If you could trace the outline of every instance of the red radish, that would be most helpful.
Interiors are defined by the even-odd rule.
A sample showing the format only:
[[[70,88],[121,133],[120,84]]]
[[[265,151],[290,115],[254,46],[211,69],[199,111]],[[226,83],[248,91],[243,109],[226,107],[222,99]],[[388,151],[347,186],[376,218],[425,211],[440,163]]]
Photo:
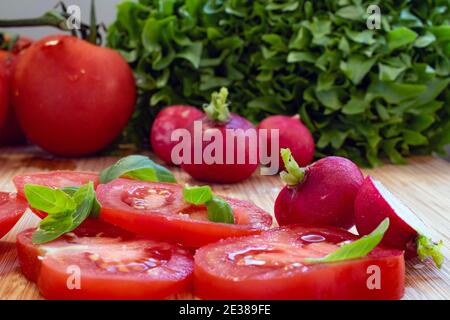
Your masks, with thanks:
[[[369,176],[365,180],[356,197],[355,202],[355,222],[359,235],[365,235],[370,233],[377,224],[387,217],[390,219],[390,225],[382,240],[383,244],[390,247],[406,251],[405,256],[409,258],[417,256],[422,260],[427,257],[431,257],[439,268],[444,259],[440,249],[442,245],[442,241],[438,244],[434,243],[431,239],[424,235],[426,228],[421,220],[405,205],[378,181]]]
[[[229,112],[227,100],[228,92],[227,88],[223,88],[218,92],[212,93],[212,100],[210,104],[204,108],[206,115],[201,119],[191,124],[188,128],[191,138],[191,154],[189,163],[185,162],[181,164],[181,168],[197,180],[220,183],[233,183],[241,181],[249,177],[254,173],[258,166],[258,156],[257,143],[251,142],[249,138],[244,132],[248,130],[254,130],[254,134],[257,139],[256,129],[248,120],[236,114]],[[211,150],[212,146],[217,143],[216,135],[220,138],[222,143],[213,154],[223,163],[219,163],[215,161],[210,164],[205,161],[205,151]],[[231,139],[227,137],[226,131],[232,132],[240,138]],[[205,141],[205,134],[215,134],[211,141]],[[225,146],[234,143],[234,149],[230,150]],[[195,141],[200,133],[202,142]],[[196,163],[196,156],[201,156],[201,160]],[[201,124],[201,132],[197,133],[196,130]],[[199,143],[199,150],[196,150],[195,145]],[[240,139],[245,139],[243,143],[238,143]],[[228,157],[233,161],[225,161]],[[195,154],[196,151],[201,152],[201,154]],[[229,153],[234,152],[234,157]],[[239,162],[241,156],[243,161]]]
[[[66,156],[77,156],[97,152],[112,142],[125,126],[133,111],[136,97],[135,83],[131,69],[119,53],[107,48],[103,48],[72,36],[57,35],[43,38],[24,51],[16,65],[12,81],[12,100],[19,122],[30,140],[51,153]]]
[[[152,125],[150,139],[152,148],[156,155],[169,164],[173,164],[171,156],[172,149],[178,143],[171,141],[171,134],[174,130],[188,127],[193,121],[202,117],[204,113],[192,106],[174,105],[165,108],[159,112]]]
[[[265,119],[259,124],[258,129],[268,129],[267,150],[271,150],[271,139],[270,130],[279,129],[279,148],[286,148],[290,149],[293,157],[300,166],[306,166],[313,160],[315,148],[314,140],[309,130],[299,119],[298,115],[292,117],[280,115],[272,116]],[[282,163],[281,156],[279,162]],[[280,150],[276,151],[280,154]],[[283,169],[280,165],[280,170]]]
[[[298,223],[335,226],[348,229],[354,225],[354,201],[357,193],[364,180],[363,175],[357,165],[345,158],[339,157],[326,157],[304,168],[300,168],[291,155],[289,149],[282,149],[281,153],[286,169],[281,174],[282,179],[287,185],[281,191],[276,200],[274,210],[279,225]]]

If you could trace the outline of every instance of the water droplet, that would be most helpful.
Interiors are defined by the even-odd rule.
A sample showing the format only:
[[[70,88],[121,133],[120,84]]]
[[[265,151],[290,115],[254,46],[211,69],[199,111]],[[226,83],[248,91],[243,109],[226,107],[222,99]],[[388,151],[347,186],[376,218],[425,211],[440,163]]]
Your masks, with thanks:
[[[308,234],[306,235],[302,235],[300,239],[305,242],[311,243],[315,243],[322,242],[326,240],[326,238],[321,235],[315,234]]]

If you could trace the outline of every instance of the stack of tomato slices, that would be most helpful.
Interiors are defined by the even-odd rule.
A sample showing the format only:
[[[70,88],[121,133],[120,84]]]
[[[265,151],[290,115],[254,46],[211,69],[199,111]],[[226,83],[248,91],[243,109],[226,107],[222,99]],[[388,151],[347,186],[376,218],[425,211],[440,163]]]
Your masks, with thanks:
[[[249,202],[223,197],[232,207],[235,224],[209,222],[206,207],[189,205],[183,198],[181,186],[173,183],[144,182],[119,178],[105,184],[100,184],[97,172],[60,172],[30,174],[14,177],[18,192],[17,200],[9,195],[7,211],[24,212],[27,206],[23,189],[26,183],[58,188],[79,186],[93,180],[96,187],[96,195],[101,207],[99,219],[89,218],[72,232],[46,244],[34,244],[32,240],[33,228],[24,231],[17,236],[17,247],[22,271],[27,278],[37,283],[43,297],[51,299],[160,299],[191,290],[202,299],[399,299],[404,292],[404,267],[403,252],[379,247],[363,258],[330,263],[309,263],[304,259],[322,257],[337,249],[341,244],[356,240],[356,236],[337,228],[303,226],[295,225],[269,230],[273,220],[268,213]],[[368,269],[377,267],[381,281],[376,287],[368,285]],[[34,210],[41,218],[45,217],[45,213]],[[0,210],[5,210],[0,201]]]

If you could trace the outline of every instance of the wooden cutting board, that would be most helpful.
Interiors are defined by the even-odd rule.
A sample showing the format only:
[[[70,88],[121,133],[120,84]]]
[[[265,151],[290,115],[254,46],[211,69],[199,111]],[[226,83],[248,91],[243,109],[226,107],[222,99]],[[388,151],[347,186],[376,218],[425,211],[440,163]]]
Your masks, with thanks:
[[[448,260],[450,256],[450,163],[440,159],[429,157],[417,157],[410,160],[408,165],[400,166],[388,165],[371,170],[364,170],[366,174],[370,174],[380,180],[395,194],[414,210],[429,229],[429,234],[435,239],[440,239],[444,240],[443,252],[447,260],[439,271],[429,262],[422,263],[416,259],[407,263],[406,291],[403,299],[450,299],[450,269]],[[78,159],[61,159],[55,158],[33,147],[0,149],[0,191],[15,191],[11,180],[15,175],[26,172],[54,170],[87,170],[98,171],[110,165],[117,159],[112,157],[98,157]],[[11,232],[0,240],[0,299],[42,299],[35,285],[27,281],[20,273],[14,242],[17,233],[26,228],[37,225],[38,220],[31,212],[27,212]],[[255,174],[250,180],[234,185],[213,185],[213,189],[218,193],[252,201],[269,212],[273,213],[273,204],[282,184],[277,177],[260,176]],[[180,170],[172,168],[179,182],[183,183],[198,184]],[[189,294],[184,294],[173,298],[184,299],[194,298]]]

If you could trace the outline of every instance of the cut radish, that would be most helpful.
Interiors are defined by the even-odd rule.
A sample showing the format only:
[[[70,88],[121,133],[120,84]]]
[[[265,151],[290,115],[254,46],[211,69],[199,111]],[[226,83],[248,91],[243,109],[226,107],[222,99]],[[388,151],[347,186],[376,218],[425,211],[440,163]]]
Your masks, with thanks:
[[[355,202],[355,221],[356,227],[360,235],[365,235],[369,233],[384,219],[388,217],[391,223],[382,241],[384,245],[406,251],[404,255],[408,258],[417,256],[422,260],[428,257],[432,258],[439,268],[442,264],[444,259],[440,249],[442,245],[442,241],[435,243],[428,237],[424,235],[426,230],[424,223],[405,205],[397,198],[380,182],[369,176],[365,180],[356,197]]]

